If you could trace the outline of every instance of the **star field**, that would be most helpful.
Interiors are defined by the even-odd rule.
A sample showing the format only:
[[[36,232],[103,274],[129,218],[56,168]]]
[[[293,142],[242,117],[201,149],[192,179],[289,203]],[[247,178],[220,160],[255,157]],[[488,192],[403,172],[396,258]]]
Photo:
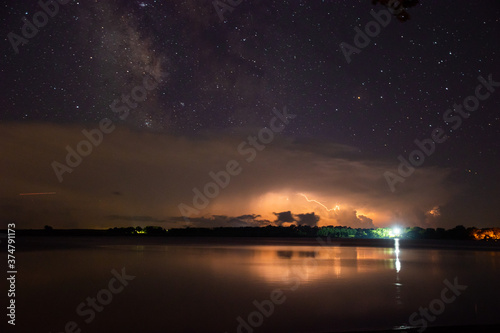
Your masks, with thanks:
[[[373,5],[370,0],[347,1],[244,1],[231,12],[226,12],[222,23],[211,1],[71,1],[66,5],[59,5],[59,12],[16,53],[7,37],[9,32],[21,34],[22,16],[31,17],[40,7],[32,1],[8,1],[2,8],[3,32],[0,99],[3,107],[0,118],[3,122],[73,124],[94,124],[105,118],[135,130],[193,136],[209,131],[237,133],[238,128],[259,128],[268,124],[271,108],[286,106],[299,116],[282,134],[297,140],[314,140],[354,146],[360,154],[395,161],[399,154],[407,155],[415,148],[414,140],[429,137],[433,127],[444,127],[451,138],[427,161],[426,165],[453,169],[452,179],[467,185],[474,198],[463,197],[463,201],[478,202],[497,195],[500,130],[500,91],[493,93],[455,132],[444,125],[443,114],[473,92],[480,75],[500,81],[498,66],[500,5],[497,1],[423,1],[408,10],[411,19],[403,23],[394,18],[348,63],[339,46],[343,42],[354,45],[355,27],[362,29],[373,19],[370,10],[383,11],[384,5]],[[146,76],[164,79],[124,120],[109,105],[142,83]]]

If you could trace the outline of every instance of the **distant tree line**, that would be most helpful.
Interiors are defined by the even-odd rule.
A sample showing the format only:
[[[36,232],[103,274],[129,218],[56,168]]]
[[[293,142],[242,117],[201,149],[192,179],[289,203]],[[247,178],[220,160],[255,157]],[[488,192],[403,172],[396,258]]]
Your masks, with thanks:
[[[170,229],[167,233],[168,236],[211,236],[224,237],[228,236],[239,237],[319,237],[371,239],[387,239],[391,238],[414,239],[454,239],[465,240],[469,239],[482,240],[496,240],[500,239],[500,228],[487,229],[467,228],[463,226],[457,226],[451,229],[437,228],[426,228],[414,227],[402,228],[399,235],[395,235],[392,228],[353,228],[345,226],[335,226],[313,227],[304,225],[300,226],[293,225],[288,227],[277,226],[255,227],[245,227],[187,228]]]
[[[41,230],[18,230],[18,233],[25,235],[77,236],[156,236],[179,237],[319,237],[369,239],[388,239],[392,238],[411,239],[446,239],[469,240],[496,241],[500,239],[500,228],[489,228],[479,229],[474,227],[468,228],[460,225],[448,230],[441,228],[429,228],[413,227],[401,228],[396,235],[393,228],[353,228],[345,226],[322,226],[324,227],[302,225],[298,226],[294,225],[286,227],[282,226],[248,227],[178,228],[167,230],[159,226],[133,227],[116,227],[105,230],[87,229],[54,229],[48,225]]]
[[[143,228],[139,226],[134,228],[135,227],[116,228],[118,227],[108,229],[106,234],[113,235],[142,235],[140,234],[158,236],[164,235],[167,235],[167,230],[161,227],[157,226],[147,226]]]

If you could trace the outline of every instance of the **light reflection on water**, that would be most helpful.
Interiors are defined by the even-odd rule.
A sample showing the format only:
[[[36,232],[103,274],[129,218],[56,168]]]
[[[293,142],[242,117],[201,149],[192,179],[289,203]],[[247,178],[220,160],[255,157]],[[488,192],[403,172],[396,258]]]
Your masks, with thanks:
[[[321,246],[265,245],[115,245],[103,244],[92,248],[20,253],[18,260],[23,263],[23,274],[19,274],[19,311],[27,313],[34,319],[20,323],[20,329],[31,329],[34,322],[40,330],[62,332],[66,321],[73,320],[80,324],[83,332],[236,332],[238,315],[243,317],[256,310],[252,302],[269,299],[271,291],[277,288],[282,290],[287,300],[254,332],[317,332],[391,328],[407,324],[409,315],[439,296],[445,279],[452,280],[456,277],[469,286],[468,290],[439,317],[436,325],[495,322],[500,304],[500,292],[497,285],[499,255],[495,252],[437,250],[423,249],[400,249],[400,240],[396,240],[392,248]],[[125,267],[127,272],[137,278],[88,326],[75,314],[75,307],[87,297],[94,295],[108,283],[111,269]]]

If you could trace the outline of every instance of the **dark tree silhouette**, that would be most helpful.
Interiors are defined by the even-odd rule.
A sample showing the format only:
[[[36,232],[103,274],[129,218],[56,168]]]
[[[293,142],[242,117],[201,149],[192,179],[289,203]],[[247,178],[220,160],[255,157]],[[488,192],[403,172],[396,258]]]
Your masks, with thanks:
[[[404,22],[410,19],[410,16],[406,9],[418,5],[419,0],[372,0],[372,4],[375,5],[379,3],[389,8],[389,9],[396,17],[396,18],[402,22]]]

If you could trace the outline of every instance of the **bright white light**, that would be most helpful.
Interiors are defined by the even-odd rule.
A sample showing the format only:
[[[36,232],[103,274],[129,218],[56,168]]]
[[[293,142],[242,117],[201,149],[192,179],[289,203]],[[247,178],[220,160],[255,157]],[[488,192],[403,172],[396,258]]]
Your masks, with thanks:
[[[392,230],[392,232],[391,232],[393,236],[397,237],[401,235],[401,228],[399,227],[393,227]]]

